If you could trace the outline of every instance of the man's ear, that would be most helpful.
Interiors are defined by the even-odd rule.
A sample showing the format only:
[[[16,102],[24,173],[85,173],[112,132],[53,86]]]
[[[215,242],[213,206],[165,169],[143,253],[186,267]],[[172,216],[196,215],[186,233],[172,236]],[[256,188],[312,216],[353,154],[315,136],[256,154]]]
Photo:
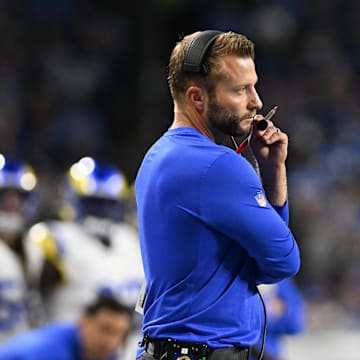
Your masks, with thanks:
[[[207,101],[207,95],[203,88],[196,86],[191,86],[187,89],[186,94],[186,96],[188,100],[188,102],[194,106],[198,111],[202,111],[205,109],[205,105]]]

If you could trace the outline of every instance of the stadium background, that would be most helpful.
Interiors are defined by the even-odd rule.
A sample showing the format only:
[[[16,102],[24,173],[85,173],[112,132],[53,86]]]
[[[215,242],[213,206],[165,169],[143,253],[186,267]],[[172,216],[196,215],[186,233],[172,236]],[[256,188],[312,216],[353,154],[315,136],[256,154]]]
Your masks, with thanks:
[[[1,0],[0,9],[0,152],[19,156],[32,164],[40,177],[41,205],[40,218],[51,216],[56,200],[54,190],[69,165],[84,155],[110,160],[122,168],[131,183],[134,179],[137,168],[146,149],[170,124],[172,117],[172,105],[166,82],[167,61],[172,47],[182,34],[208,28],[243,32],[256,43],[256,60],[259,77],[258,91],[262,97],[265,111],[275,104],[281,107],[275,121],[289,133],[290,147],[288,163],[291,224],[302,249],[302,268],[296,280],[307,299],[310,331],[298,340],[290,339],[287,346],[296,348],[292,360],[305,357],[334,359],[339,354],[350,360],[355,346],[352,339],[359,335],[360,323],[360,143],[359,139],[360,129],[360,2],[353,0],[264,0],[242,1],[187,0],[109,1],[63,0],[14,0],[10,2]],[[320,346],[324,329],[334,335],[331,347],[327,341]],[[324,353],[305,353],[312,347],[319,347]]]

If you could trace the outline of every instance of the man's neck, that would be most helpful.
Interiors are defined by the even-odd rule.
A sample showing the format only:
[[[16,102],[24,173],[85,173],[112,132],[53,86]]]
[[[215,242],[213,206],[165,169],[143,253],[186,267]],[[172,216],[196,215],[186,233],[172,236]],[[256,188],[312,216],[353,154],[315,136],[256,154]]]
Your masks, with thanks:
[[[174,128],[184,127],[193,128],[199,131],[199,132],[213,141],[216,141],[212,133],[206,124],[204,118],[199,114],[194,111],[175,111],[174,115],[174,119],[170,129],[176,129]]]

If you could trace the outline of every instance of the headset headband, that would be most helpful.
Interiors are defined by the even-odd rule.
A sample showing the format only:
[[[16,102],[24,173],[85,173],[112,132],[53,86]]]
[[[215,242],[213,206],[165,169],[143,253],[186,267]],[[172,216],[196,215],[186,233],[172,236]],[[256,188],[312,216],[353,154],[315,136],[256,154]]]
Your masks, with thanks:
[[[186,53],[182,67],[182,71],[186,72],[197,73],[208,74],[210,69],[207,63],[203,62],[206,52],[209,47],[222,32],[214,30],[207,30],[203,31],[193,39],[188,48]]]

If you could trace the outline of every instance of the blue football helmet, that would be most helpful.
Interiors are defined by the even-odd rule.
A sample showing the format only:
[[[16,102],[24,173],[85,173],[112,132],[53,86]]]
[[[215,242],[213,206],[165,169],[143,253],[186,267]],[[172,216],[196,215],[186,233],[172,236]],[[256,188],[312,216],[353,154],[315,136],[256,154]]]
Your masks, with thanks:
[[[124,217],[124,203],[129,193],[128,184],[125,176],[122,171],[112,164],[99,161],[91,157],[84,157],[72,165],[66,175],[65,197],[66,205],[62,209],[61,217],[64,219],[82,219],[88,216],[97,218],[110,219],[116,221],[122,221]]]
[[[37,178],[33,169],[30,165],[23,161],[0,153],[0,234],[5,235],[17,235],[22,233],[25,227],[32,219],[35,213],[37,206],[35,191],[37,184]]]

